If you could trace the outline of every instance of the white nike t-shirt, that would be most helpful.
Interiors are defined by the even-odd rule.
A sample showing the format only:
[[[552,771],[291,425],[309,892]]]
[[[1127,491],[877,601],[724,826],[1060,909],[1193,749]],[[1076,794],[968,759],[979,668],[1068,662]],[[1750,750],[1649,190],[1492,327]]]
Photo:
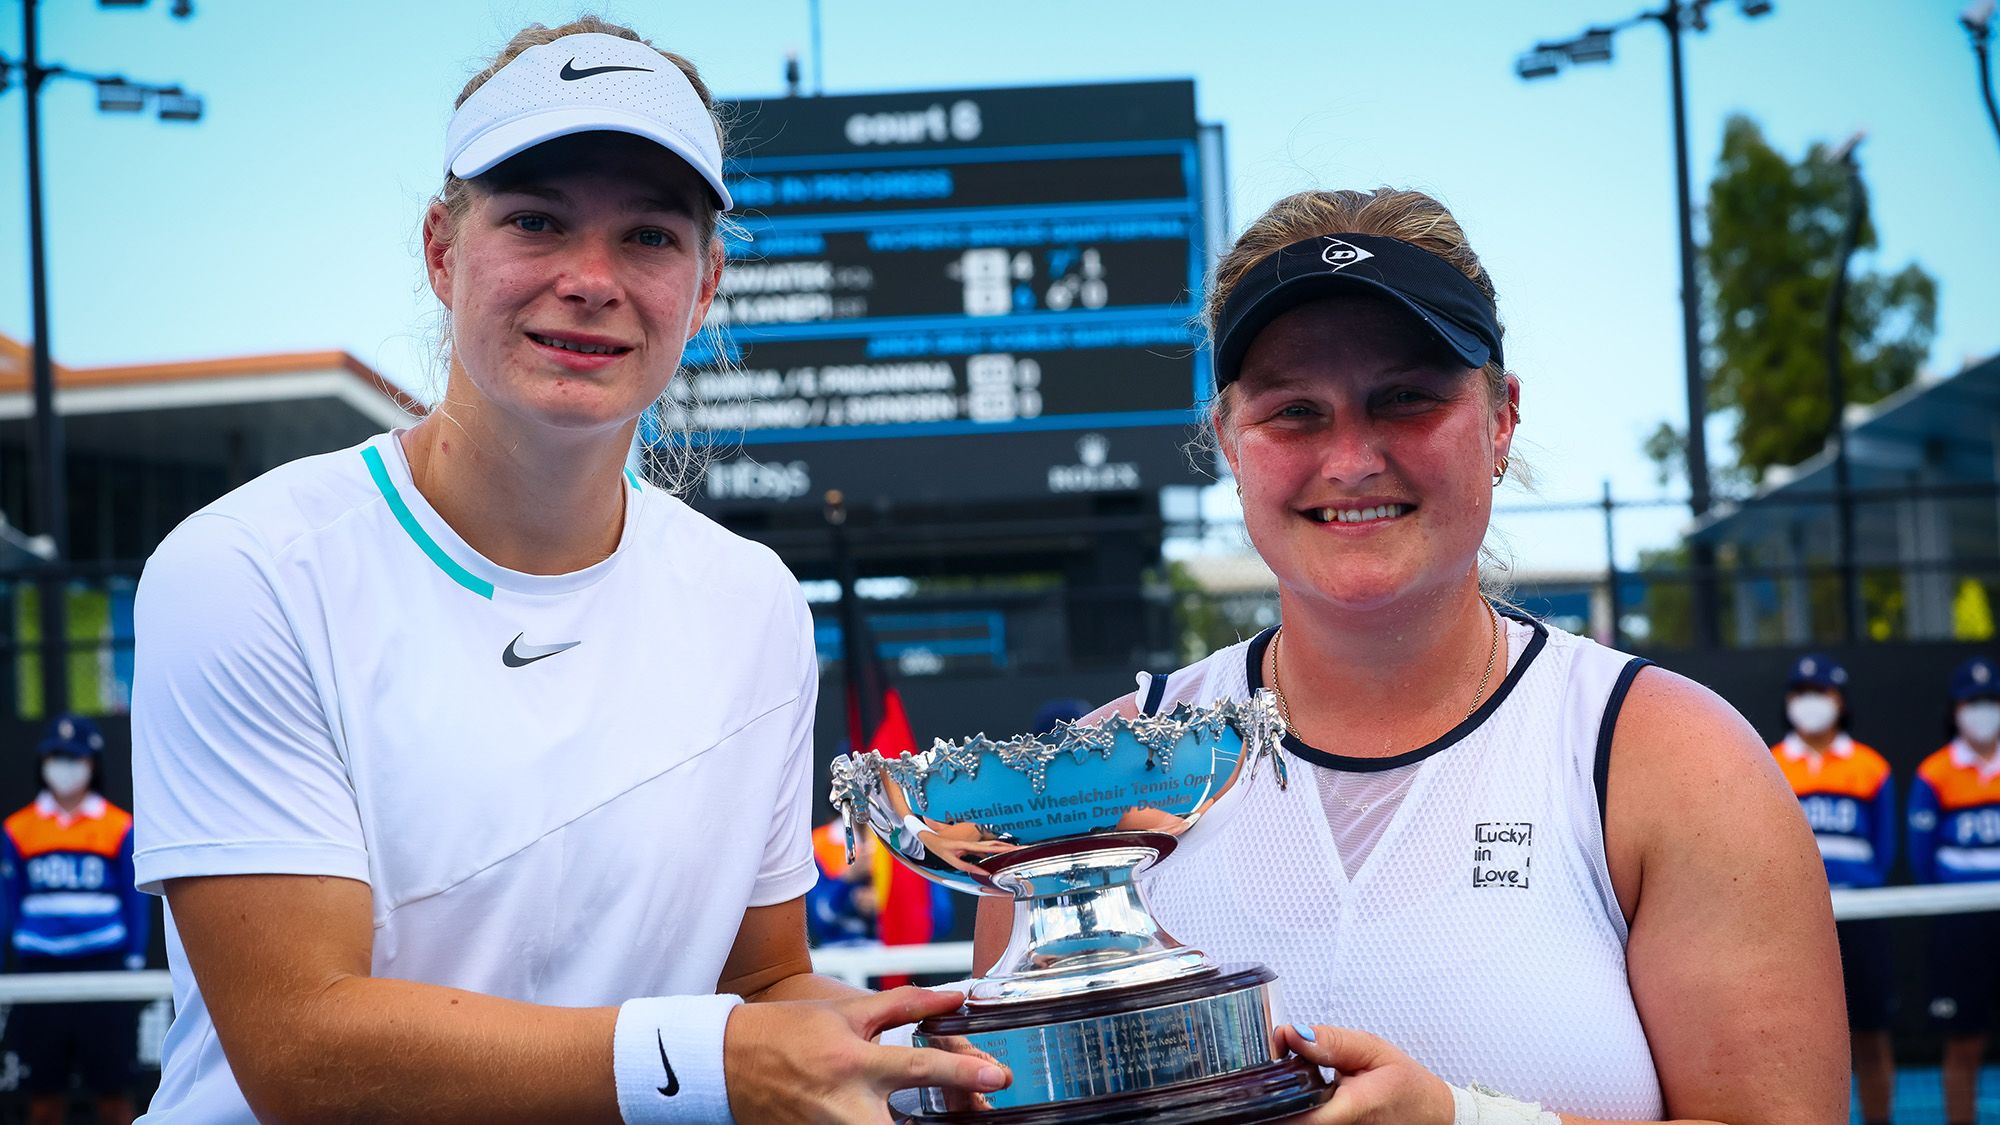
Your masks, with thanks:
[[[281,466],[188,518],[150,559],[137,595],[137,667],[133,708],[137,880],[148,892],[177,877],[262,873],[338,876],[367,882],[373,895],[373,973],[558,1006],[614,1005],[630,997],[713,993],[746,908],[789,901],[813,885],[809,792],[817,676],[810,616],[794,579],[768,549],[738,538],[628,473],[623,537],[611,557],[582,571],[545,577],[504,570],[471,551],[414,489],[396,434],[383,434],[358,447]],[[251,1122],[168,914],[167,938],[177,1008],[149,1121]]]

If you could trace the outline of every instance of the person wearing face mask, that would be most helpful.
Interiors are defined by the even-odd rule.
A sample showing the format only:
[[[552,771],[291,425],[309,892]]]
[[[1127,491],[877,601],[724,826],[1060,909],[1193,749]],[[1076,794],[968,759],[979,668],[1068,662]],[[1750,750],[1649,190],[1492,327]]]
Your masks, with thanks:
[[[65,715],[54,723],[37,751],[43,792],[0,825],[0,908],[18,971],[26,973],[143,969],[149,929],[149,904],[134,886],[132,815],[105,799],[97,787],[104,737],[89,719]],[[30,1123],[50,1125],[66,1120],[72,1072],[80,1074],[83,1089],[94,1097],[100,1122],[130,1123],[134,1112],[128,1091],[135,1064],[137,1036],[135,1006],[126,1003],[22,1004],[11,1013],[9,1032],[26,1070],[23,1086],[30,1098]]]
[[[1883,754],[1849,736],[1845,694],[1848,671],[1824,655],[1808,654],[1794,664],[1786,685],[1785,712],[1790,731],[1772,750],[1812,827],[1831,887],[1880,887],[1886,882],[1896,843],[1896,804],[1892,771]],[[1893,959],[1881,920],[1839,922],[1838,931],[1854,1067],[1864,1121],[1871,1124],[1889,1121],[1895,1069],[1890,1032],[1893,1016]]]
[[[1910,865],[1919,883],[1986,882],[2000,877],[2000,751],[2000,665],[1981,655],[1964,661],[1949,681],[1954,739],[1919,764],[1909,803]],[[1972,1125],[1975,1119],[1978,1075],[1984,1057],[1995,989],[2000,985],[2000,965],[1993,953],[2000,945],[2000,911],[1939,915],[1932,928],[1930,1014],[1946,1034],[1942,1071],[1947,1125]]]

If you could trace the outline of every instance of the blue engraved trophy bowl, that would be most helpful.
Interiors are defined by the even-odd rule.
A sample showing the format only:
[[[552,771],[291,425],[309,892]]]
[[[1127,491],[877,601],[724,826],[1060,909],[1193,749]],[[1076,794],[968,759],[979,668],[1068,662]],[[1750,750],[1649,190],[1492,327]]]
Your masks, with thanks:
[[[1010,1067],[1014,1079],[1005,1090],[969,1097],[934,1089],[919,1090],[911,1116],[922,1125],[1107,1125],[1115,1123],[1247,1125],[1304,1112],[1332,1094],[1317,1068],[1297,1058],[1272,1059],[1270,969],[1257,965],[1221,965],[1170,937],[1149,912],[1139,877],[1206,835],[1241,802],[1224,799],[1238,786],[1287,783],[1279,742],[1284,729],[1268,691],[1246,700],[1066,726],[1038,738],[939,740],[927,751],[892,758],[873,752],[844,755],[832,764],[832,801],[846,822],[851,852],[865,823],[901,862],[933,881],[962,892],[1013,898],[1013,924],[1008,945],[988,973],[970,982],[965,1008],[918,1024],[914,1044],[985,1056]]]

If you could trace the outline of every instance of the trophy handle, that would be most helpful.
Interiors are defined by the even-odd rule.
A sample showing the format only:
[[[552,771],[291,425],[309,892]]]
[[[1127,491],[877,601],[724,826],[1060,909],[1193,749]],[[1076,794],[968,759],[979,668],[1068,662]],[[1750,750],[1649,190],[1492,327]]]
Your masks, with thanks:
[[[1158,925],[1150,911],[1138,876],[1172,851],[1178,840],[1161,832],[1117,832],[1032,846],[983,861],[994,885],[1014,895],[1014,918],[1008,944],[988,974],[974,981],[967,1002],[980,1005],[1048,999],[1100,987],[1157,982],[1215,972],[1217,967],[1200,951],[1182,945]]]

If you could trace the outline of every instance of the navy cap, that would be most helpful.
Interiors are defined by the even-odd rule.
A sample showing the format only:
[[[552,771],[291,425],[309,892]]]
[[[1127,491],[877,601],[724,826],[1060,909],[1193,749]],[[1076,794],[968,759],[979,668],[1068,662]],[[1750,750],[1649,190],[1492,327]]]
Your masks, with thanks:
[[[1977,656],[1964,661],[1954,672],[1951,679],[1951,697],[1956,702],[1985,698],[2000,698],[2000,667],[1984,656]]]
[[[96,757],[103,752],[104,738],[93,720],[77,715],[63,715],[52,722],[37,749],[38,755],[61,754],[78,757]]]
[[[1840,690],[1847,685],[1848,675],[1844,667],[1823,654],[1808,654],[1801,657],[1795,662],[1787,682],[1787,690],[1804,688]]]
[[[1237,379],[1242,361],[1257,334],[1279,316],[1304,303],[1339,293],[1371,293],[1389,298],[1414,314],[1436,340],[1468,367],[1479,368],[1502,361],[1500,330],[1494,305],[1471,279],[1444,259],[1407,242],[1386,236],[1343,233],[1313,237],[1292,244],[1258,261],[1244,275],[1223,305],[1215,339],[1215,383],[1218,391]]]

